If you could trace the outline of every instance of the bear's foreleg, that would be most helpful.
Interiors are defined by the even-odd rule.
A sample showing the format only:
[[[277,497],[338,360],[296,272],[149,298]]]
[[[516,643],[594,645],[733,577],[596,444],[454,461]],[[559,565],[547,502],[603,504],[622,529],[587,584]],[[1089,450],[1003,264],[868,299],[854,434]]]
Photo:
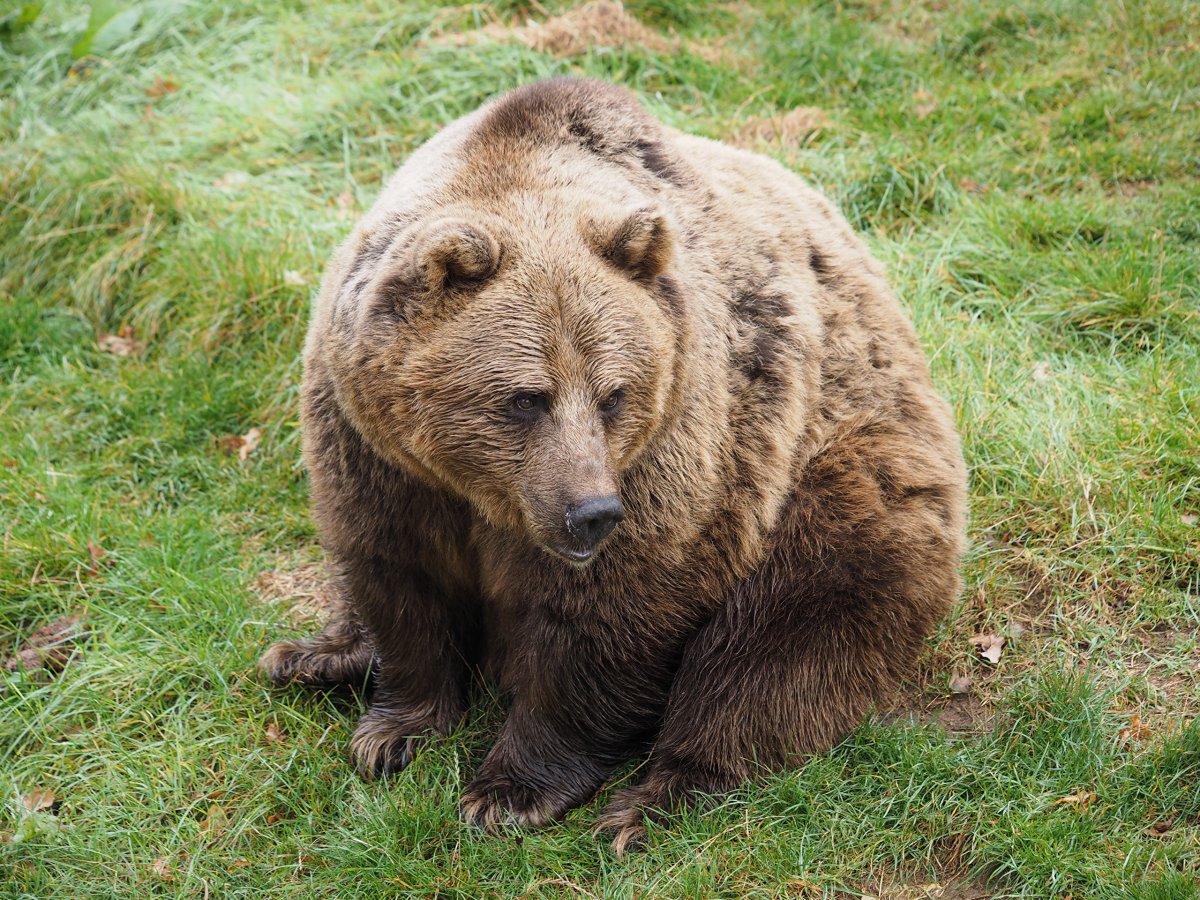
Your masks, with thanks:
[[[341,561],[342,576],[360,618],[369,630],[377,653],[378,666],[370,705],[351,738],[351,751],[357,768],[364,777],[374,777],[401,770],[410,762],[417,742],[424,733],[445,734],[453,729],[465,712],[469,680],[468,657],[462,645],[470,610],[458,599],[449,597],[427,578],[402,564],[377,558]]]
[[[523,673],[515,676],[516,694],[503,730],[460,802],[464,820],[489,830],[506,825],[539,826],[560,818],[570,809],[591,799],[615,767],[647,747],[662,714],[673,668],[662,660],[678,658],[678,648],[646,651],[606,629],[591,637],[572,628],[565,620],[556,624],[546,621],[526,639],[522,661]]]

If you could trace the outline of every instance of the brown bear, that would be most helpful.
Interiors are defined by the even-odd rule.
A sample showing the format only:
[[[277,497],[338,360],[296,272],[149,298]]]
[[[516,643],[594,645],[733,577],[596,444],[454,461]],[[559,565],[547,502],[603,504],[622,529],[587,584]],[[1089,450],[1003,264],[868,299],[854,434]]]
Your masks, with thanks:
[[[275,683],[340,684],[374,674],[373,697],[350,742],[357,767],[370,777],[405,767],[421,735],[452,730],[464,714],[475,671],[498,684],[511,701],[505,725],[461,801],[464,820],[486,827],[545,824],[591,798],[620,763],[649,752],[639,783],[614,793],[599,821],[620,850],[643,835],[645,818],[826,750],[848,733],[908,668],[957,594],[964,541],[965,470],[952,418],[933,388],[918,340],[869,253],[829,201],[775,161],[664,127],[625,90],[595,81],[557,78],[512,91],[444,129],[409,158],[330,262],[308,335],[303,388],[304,449],[316,521],[344,602],[320,634],[271,647],[261,665]]]

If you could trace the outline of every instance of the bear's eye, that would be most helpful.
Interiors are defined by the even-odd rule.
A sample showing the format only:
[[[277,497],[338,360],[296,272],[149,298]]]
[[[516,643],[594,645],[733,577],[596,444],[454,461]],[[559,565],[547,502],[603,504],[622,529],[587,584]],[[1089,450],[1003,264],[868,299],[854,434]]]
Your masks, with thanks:
[[[610,393],[600,404],[600,409],[607,414],[613,414],[619,409],[624,397],[624,390],[619,388]]]
[[[513,396],[510,401],[510,409],[519,417],[524,419],[545,411],[548,407],[548,398],[543,394],[532,392],[522,392]]]

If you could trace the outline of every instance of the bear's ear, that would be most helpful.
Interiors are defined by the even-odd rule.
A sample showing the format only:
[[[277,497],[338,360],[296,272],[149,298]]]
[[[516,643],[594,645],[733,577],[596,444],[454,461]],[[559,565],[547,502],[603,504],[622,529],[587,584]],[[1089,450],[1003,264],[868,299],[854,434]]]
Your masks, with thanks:
[[[590,225],[588,236],[598,253],[614,265],[641,280],[652,281],[668,267],[675,243],[670,226],[661,211],[653,207],[645,207],[615,223],[594,221]]]
[[[481,226],[457,218],[446,218],[409,233],[396,240],[384,255],[368,288],[369,308],[407,319],[416,310],[434,305],[451,290],[476,285],[494,274],[499,265],[501,252],[497,239]]]
[[[443,219],[429,226],[417,239],[412,256],[413,272],[418,282],[416,286],[430,292],[439,292],[480,282],[494,274],[500,262],[500,247],[495,237],[479,226],[461,219]]]

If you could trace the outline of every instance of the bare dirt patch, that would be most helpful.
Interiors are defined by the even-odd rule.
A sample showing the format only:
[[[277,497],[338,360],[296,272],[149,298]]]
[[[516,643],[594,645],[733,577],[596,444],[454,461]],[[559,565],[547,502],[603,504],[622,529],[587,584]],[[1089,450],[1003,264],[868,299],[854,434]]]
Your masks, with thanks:
[[[955,736],[978,736],[991,732],[996,716],[985,697],[971,689],[958,693],[939,693],[929,688],[914,684],[906,684],[899,689],[890,704],[878,713],[884,722],[897,723],[938,724],[949,734]]]
[[[859,894],[838,894],[837,897],[860,897],[864,900],[871,898],[875,900],[987,900],[993,895],[980,885],[956,878],[940,878],[936,881],[923,883],[907,883],[884,875],[863,885]]]

